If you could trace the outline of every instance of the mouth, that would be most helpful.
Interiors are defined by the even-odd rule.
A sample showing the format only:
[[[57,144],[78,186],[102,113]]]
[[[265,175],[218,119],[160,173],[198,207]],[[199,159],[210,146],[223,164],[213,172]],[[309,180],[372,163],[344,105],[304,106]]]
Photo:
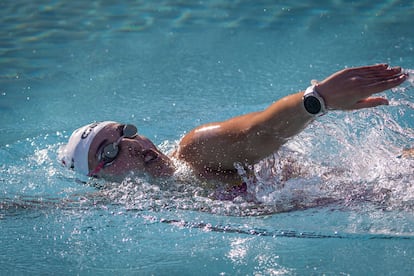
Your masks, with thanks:
[[[172,176],[175,171],[175,166],[174,166],[172,161],[167,157],[162,156],[159,156],[158,160],[162,161],[158,164],[157,169],[159,176],[164,176],[164,177],[168,176]]]

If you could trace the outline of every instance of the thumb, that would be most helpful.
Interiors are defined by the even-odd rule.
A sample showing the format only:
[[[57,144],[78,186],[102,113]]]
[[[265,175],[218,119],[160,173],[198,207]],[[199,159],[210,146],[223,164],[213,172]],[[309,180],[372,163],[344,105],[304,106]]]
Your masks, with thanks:
[[[387,105],[389,104],[388,100],[384,98],[377,97],[375,98],[368,98],[358,101],[353,107],[353,109],[372,108],[380,105]]]

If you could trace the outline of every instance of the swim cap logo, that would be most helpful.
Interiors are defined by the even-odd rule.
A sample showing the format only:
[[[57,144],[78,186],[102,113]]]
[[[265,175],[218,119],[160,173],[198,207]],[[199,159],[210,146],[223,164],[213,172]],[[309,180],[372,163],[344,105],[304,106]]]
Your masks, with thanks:
[[[92,131],[93,129],[99,125],[99,123],[95,123],[91,124],[83,133],[82,132],[81,139],[86,139]]]

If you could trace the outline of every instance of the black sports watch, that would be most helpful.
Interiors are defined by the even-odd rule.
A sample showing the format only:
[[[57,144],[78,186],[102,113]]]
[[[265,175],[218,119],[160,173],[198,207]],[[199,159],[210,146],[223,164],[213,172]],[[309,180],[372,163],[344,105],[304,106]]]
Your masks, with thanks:
[[[306,89],[304,94],[303,97],[303,103],[305,108],[308,113],[314,116],[321,116],[325,114],[326,114],[326,107],[325,103],[323,99],[316,90],[314,84]]]

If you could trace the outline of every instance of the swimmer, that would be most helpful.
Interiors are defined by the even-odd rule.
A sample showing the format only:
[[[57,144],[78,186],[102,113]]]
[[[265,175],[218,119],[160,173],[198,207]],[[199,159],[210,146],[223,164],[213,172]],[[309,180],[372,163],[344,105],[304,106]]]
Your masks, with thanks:
[[[61,152],[61,160],[64,165],[84,175],[113,180],[120,180],[131,172],[144,173],[153,177],[167,177],[173,175],[175,170],[172,157],[189,164],[197,177],[203,180],[217,180],[222,183],[243,183],[234,164],[252,165],[274,153],[289,139],[301,132],[309,124],[320,116],[331,110],[352,110],[375,107],[381,105],[388,105],[387,99],[373,95],[400,85],[408,78],[408,74],[402,72],[401,67],[389,67],[386,63],[377,65],[351,68],[338,71],[319,83],[314,83],[304,91],[283,97],[264,110],[234,117],[222,122],[215,122],[199,126],[186,134],[181,140],[176,151],[169,156],[163,153],[147,138],[141,135],[133,125],[109,121],[89,124],[74,131],[66,145]]]

